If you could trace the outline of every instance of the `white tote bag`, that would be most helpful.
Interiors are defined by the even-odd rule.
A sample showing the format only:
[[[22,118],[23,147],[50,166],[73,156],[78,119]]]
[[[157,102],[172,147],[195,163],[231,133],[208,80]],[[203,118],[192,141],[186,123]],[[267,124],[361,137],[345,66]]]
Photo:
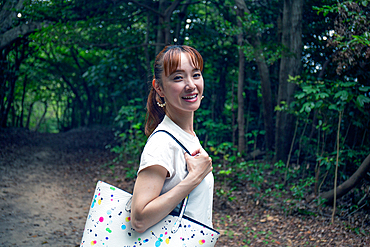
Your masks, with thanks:
[[[100,181],[96,184],[96,188],[87,219],[81,243],[81,247],[101,246],[104,247],[137,247],[141,246],[146,247],[178,247],[182,246],[193,247],[201,246],[203,247],[214,246],[219,236],[219,232],[189,217],[183,215],[187,202],[187,197],[184,201],[180,213],[171,213],[155,225],[146,230],[144,233],[139,233],[134,230],[131,225],[130,212],[131,194],[104,182]]]

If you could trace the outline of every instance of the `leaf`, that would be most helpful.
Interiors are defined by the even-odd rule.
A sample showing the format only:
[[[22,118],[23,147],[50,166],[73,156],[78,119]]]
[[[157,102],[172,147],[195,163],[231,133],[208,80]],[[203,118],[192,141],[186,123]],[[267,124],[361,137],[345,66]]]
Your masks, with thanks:
[[[281,107],[277,105],[278,106],[275,106],[274,110],[277,111],[282,111],[282,108]]]
[[[300,93],[294,96],[298,99],[302,99],[306,94],[307,93],[302,93],[304,92]]]
[[[359,91],[366,92],[370,90],[370,87],[368,86],[362,86],[364,87],[359,87]]]
[[[348,92],[344,90],[337,92],[334,97],[335,98],[341,97],[339,98],[344,101],[348,99]]]
[[[362,107],[363,107],[365,103],[370,103],[370,98],[363,95],[359,95],[357,98],[357,103]]]
[[[310,113],[313,108],[314,108],[315,104],[312,102],[308,102],[304,103],[300,111],[298,112],[303,113],[303,111],[307,111],[305,112]]]
[[[315,108],[319,108],[323,105],[323,101],[321,100],[317,101],[315,104]]]
[[[329,107],[329,109],[334,110],[338,110],[337,106],[335,104],[331,104]]]
[[[302,90],[308,94],[312,93],[316,93],[317,91],[318,90],[314,89],[310,86],[304,86],[303,85]]]
[[[340,83],[341,86],[346,87],[352,87],[356,85],[358,83],[354,82],[344,82]]]
[[[316,95],[316,99],[321,98],[323,99],[329,97],[329,94],[325,93],[319,93]]]

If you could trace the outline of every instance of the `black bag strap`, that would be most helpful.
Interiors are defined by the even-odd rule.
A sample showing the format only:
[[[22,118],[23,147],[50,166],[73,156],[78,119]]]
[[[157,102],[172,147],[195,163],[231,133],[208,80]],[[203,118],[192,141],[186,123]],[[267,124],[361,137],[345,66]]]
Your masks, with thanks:
[[[180,205],[180,211],[178,215],[179,216],[174,225],[171,231],[173,233],[175,233],[178,229],[181,223],[181,220],[185,211],[186,206],[188,202],[189,195],[185,197],[179,205]],[[149,138],[155,134],[155,133],[162,132],[166,133],[178,143],[191,157],[191,154],[185,146],[179,141],[169,132],[165,130],[157,130],[156,132],[152,133],[152,134]]]
[[[156,133],[160,132],[164,132],[166,133],[176,141],[189,155],[191,155],[187,148],[179,141],[169,132],[165,130],[158,130],[151,135],[151,136],[155,134]]]

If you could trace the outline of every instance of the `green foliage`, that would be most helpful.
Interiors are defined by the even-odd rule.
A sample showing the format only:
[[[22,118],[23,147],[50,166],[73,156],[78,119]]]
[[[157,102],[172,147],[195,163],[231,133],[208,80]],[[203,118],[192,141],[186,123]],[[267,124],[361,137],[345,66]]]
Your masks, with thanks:
[[[235,199],[232,192],[245,184],[259,192],[253,194],[255,201],[261,201],[268,200],[268,198],[272,197],[281,202],[280,206],[286,213],[299,212],[309,214],[311,213],[303,206],[302,202],[313,190],[313,186],[316,182],[314,177],[300,178],[299,170],[295,168],[291,168],[289,172],[294,180],[288,185],[286,187],[282,181],[286,167],[284,163],[280,161],[272,165],[268,163],[256,163],[252,161],[246,162],[247,161],[238,162],[237,159],[230,159],[228,155],[227,157],[218,159],[218,161],[223,160],[224,164],[215,164],[216,168],[215,179],[223,184],[228,184],[231,190],[225,190],[223,187],[215,192],[217,196],[225,198],[230,201],[236,200]],[[213,153],[221,154],[214,149]],[[320,201],[318,205],[320,205],[324,202]],[[228,146],[224,144],[223,147]]]
[[[290,82],[298,85],[295,101],[290,105],[283,101],[275,107],[275,111],[288,111],[298,119],[297,133],[292,152],[293,168],[286,169],[286,164],[279,162],[273,165],[262,161],[247,161],[236,150],[237,114],[238,47],[236,35],[243,33],[245,40],[242,47],[246,58],[245,71],[246,76],[243,94],[245,100],[246,136],[248,150],[264,149],[263,109],[260,77],[255,57],[263,56],[269,69],[273,102],[278,94],[279,82],[279,61],[283,52],[289,54],[281,44],[281,21],[283,6],[282,1],[272,0],[266,5],[253,1],[247,1],[249,13],[237,18],[234,1],[217,1],[195,1],[191,4],[182,4],[172,12],[169,25],[170,43],[191,45],[198,49],[204,58],[205,97],[199,110],[195,114],[195,131],[213,159],[216,179],[224,186],[215,193],[231,201],[235,200],[234,192],[242,186],[249,186],[256,190],[255,200],[264,200],[269,196],[280,198],[291,196],[283,206],[287,211],[302,210],[299,202],[312,188],[312,178],[315,174],[314,163],[321,169],[321,174],[329,174],[325,180],[321,175],[319,182],[323,181],[322,190],[331,188],[334,163],[335,137],[339,110],[343,113],[341,132],[340,181],[345,181],[355,170],[369,151],[369,115],[370,93],[368,60],[369,48],[369,1],[316,1],[305,4],[303,20],[303,53],[304,69],[300,77],[290,78]],[[12,27],[19,29],[20,24],[43,22],[43,27],[17,39],[2,52],[4,59],[0,61],[0,117],[6,106],[11,105],[7,125],[27,127],[33,130],[39,125],[39,131],[54,132],[91,124],[115,124],[117,139],[120,144],[111,149],[120,156],[116,159],[131,165],[125,171],[128,178],[135,178],[141,151],[146,140],[143,130],[145,114],[144,104],[148,91],[147,83],[152,77],[152,64],[160,44],[164,42],[158,34],[164,30],[156,13],[147,9],[158,9],[158,1],[145,1],[146,8],[129,1],[114,2],[108,1],[51,1],[24,1],[24,9],[16,10],[22,16],[12,20]],[[258,34],[261,42],[258,47],[250,42]],[[288,172],[288,185],[283,184],[280,179]],[[44,120],[40,121],[44,111],[45,102],[48,107]],[[337,64],[340,70],[334,71],[332,64]],[[13,81],[15,85],[13,96],[11,91]],[[326,60],[332,63],[325,69]],[[277,179],[271,182],[270,175]]]
[[[128,102],[130,105],[124,106],[120,109],[118,114],[115,120],[115,123],[118,129],[116,133],[117,140],[119,141],[120,145],[112,147],[111,151],[119,154],[117,158],[113,162],[125,162],[131,166],[125,168],[126,172],[126,177],[131,179],[135,178],[138,166],[140,160],[140,156],[147,139],[143,130],[143,124],[145,120],[145,113],[142,101],[139,97]]]
[[[370,91],[370,87],[362,85],[354,80],[348,79],[348,81],[329,81],[331,80],[319,81],[303,80],[298,76],[294,78],[290,76],[290,81],[295,83],[303,90],[295,95],[296,101],[293,102],[291,106],[298,113],[309,113],[316,109],[323,111],[330,110],[343,111],[347,104],[354,104],[359,110],[363,111],[364,104],[370,102],[370,98],[367,96],[367,92]]]

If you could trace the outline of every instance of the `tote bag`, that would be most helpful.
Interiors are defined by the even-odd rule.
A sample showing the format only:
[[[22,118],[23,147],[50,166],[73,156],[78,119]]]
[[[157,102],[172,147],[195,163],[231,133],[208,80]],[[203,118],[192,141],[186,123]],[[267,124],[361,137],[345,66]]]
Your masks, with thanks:
[[[203,247],[214,246],[219,236],[219,232],[189,217],[183,215],[187,202],[187,197],[184,201],[180,213],[172,212],[158,223],[148,229],[143,233],[139,233],[134,230],[131,225],[130,212],[130,204],[132,195],[116,187],[104,182],[100,181],[97,184],[85,226],[80,247],[92,246],[117,247],[137,247],[141,246],[156,247],[178,247],[182,246],[193,247],[201,246]]]
[[[138,233],[132,228],[130,214],[132,195],[129,193],[105,182],[98,181],[88,214],[80,247],[92,246],[117,247],[137,247],[141,246],[146,247],[178,247],[182,246],[193,247],[209,247],[214,246],[220,234],[219,232],[191,218],[183,215],[188,201],[188,197],[185,198],[179,212],[172,212],[158,223],[148,229],[143,233]],[[190,154],[188,150],[170,133],[163,130],[157,132],[164,132],[170,135],[186,152]]]

